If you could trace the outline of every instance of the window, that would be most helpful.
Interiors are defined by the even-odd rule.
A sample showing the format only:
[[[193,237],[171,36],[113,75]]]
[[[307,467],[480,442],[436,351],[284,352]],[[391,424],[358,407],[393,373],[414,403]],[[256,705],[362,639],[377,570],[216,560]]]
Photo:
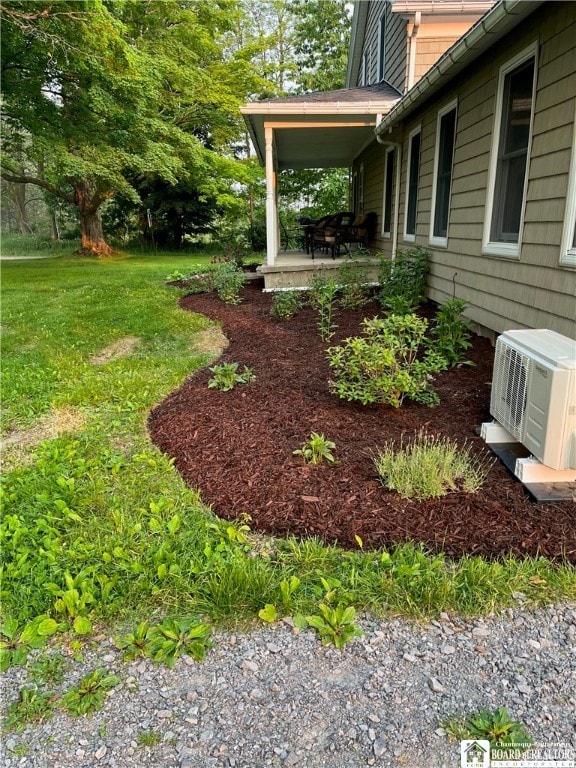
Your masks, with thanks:
[[[384,237],[391,237],[392,228],[393,206],[394,179],[395,165],[395,149],[391,147],[386,150],[385,161],[384,184],[383,226],[382,233]]]
[[[419,126],[409,136],[409,152],[408,156],[406,205],[405,214],[404,239],[411,242],[415,241],[416,227],[416,220],[418,196],[418,188],[420,160],[421,130]]]
[[[432,214],[431,221],[430,242],[435,245],[447,246],[447,239],[453,160],[455,141],[457,107],[454,101],[438,113],[435,158],[432,197]]]
[[[494,134],[488,188],[487,212],[484,235],[484,252],[518,257],[520,248],[520,234],[523,219],[529,150],[531,135],[534,99],[536,62],[535,50],[533,46],[529,51],[525,51],[501,69],[500,74],[496,113],[496,130]]]
[[[378,68],[377,77],[379,83],[384,79],[385,73],[386,40],[386,18],[385,13],[380,18],[378,30]]]
[[[560,263],[565,266],[569,266],[576,267],[576,112],[574,118],[574,131],[568,185],[561,251]]]
[[[360,85],[364,86],[369,84],[369,50],[365,50],[363,54],[362,61],[360,80]]]

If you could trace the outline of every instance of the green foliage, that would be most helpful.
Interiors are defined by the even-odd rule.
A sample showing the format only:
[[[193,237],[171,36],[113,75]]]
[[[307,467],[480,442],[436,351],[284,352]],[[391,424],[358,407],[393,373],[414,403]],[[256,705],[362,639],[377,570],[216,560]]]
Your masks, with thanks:
[[[298,449],[293,451],[294,455],[302,456],[306,462],[313,465],[317,465],[325,461],[330,464],[336,463],[332,451],[336,448],[336,444],[332,441],[327,439],[323,434],[312,432],[309,439]]]
[[[433,374],[446,368],[445,360],[430,348],[423,354],[427,321],[414,315],[391,315],[384,320],[379,318],[365,319],[362,324],[364,336],[347,338],[342,345],[329,348],[327,354],[333,377],[330,383],[330,390],[345,400],[358,401],[363,404],[380,403],[400,407],[406,397],[416,402],[434,406],[439,400],[430,383]]]
[[[469,365],[473,364],[466,360],[466,350],[471,347],[471,338],[470,322],[460,318],[468,305],[466,301],[458,299],[450,299],[441,304],[436,315],[432,329],[432,334],[435,338],[432,343],[435,350],[447,360],[449,367],[464,363]]]
[[[506,708],[502,706],[496,710],[481,709],[476,713],[466,716],[455,715],[447,718],[440,725],[445,729],[450,738],[455,740],[474,739],[485,739],[493,743],[497,743],[501,745],[512,744],[521,744],[526,748],[535,743],[522,722],[512,720]]]
[[[116,647],[123,651],[123,659],[127,661],[132,661],[138,658],[150,656],[150,628],[147,621],[143,621],[131,632],[126,635],[116,637],[114,641]]]
[[[273,317],[281,319],[289,319],[293,317],[299,312],[302,307],[302,299],[299,291],[290,290],[278,292],[274,294],[273,302],[270,313]]]
[[[209,369],[214,375],[209,379],[208,388],[216,388],[224,392],[232,390],[236,385],[249,383],[255,380],[255,376],[250,368],[244,366],[244,369],[241,373],[238,368],[239,363],[226,363],[215,365]]]
[[[267,603],[264,608],[259,611],[258,615],[261,620],[268,623],[272,623],[276,621],[278,617],[278,613],[275,605],[273,604]]]
[[[401,298],[406,312],[412,311],[422,302],[426,295],[430,254],[420,246],[406,250],[397,250],[393,260],[386,259],[383,255],[380,261],[379,271],[380,293],[380,301],[383,307],[398,313],[399,305],[394,303]]]
[[[211,282],[219,297],[223,301],[229,304],[236,305],[241,302],[240,291],[245,284],[246,278],[242,270],[232,262],[226,263],[218,264],[211,276]]]
[[[101,667],[85,675],[78,684],[67,691],[61,698],[61,704],[72,716],[81,716],[99,710],[103,707],[106,694],[120,682],[119,678]]]
[[[18,732],[22,731],[29,723],[40,723],[48,719],[52,716],[54,708],[54,696],[52,692],[48,691],[41,691],[36,687],[25,687],[20,689],[18,699],[14,702],[8,705],[7,711],[4,723],[5,730],[9,731],[14,730]]]
[[[338,282],[340,286],[340,305],[345,309],[359,309],[367,303],[369,296],[370,290],[368,274],[366,268],[362,265],[350,259],[346,259],[342,264],[339,270]]]
[[[160,743],[162,738],[160,732],[149,730],[151,731],[143,731],[138,734],[137,740],[138,746],[143,747],[151,747],[155,746]]]
[[[210,638],[211,630],[210,626],[203,624],[196,624],[193,616],[177,619],[166,619],[158,625],[149,630],[150,654],[154,661],[163,663],[170,668],[174,667],[176,661],[182,654],[186,654],[199,662],[205,658],[206,652],[212,645]]]
[[[58,623],[47,615],[39,615],[20,629],[18,619],[13,616],[8,615],[4,618],[0,632],[0,671],[6,671],[9,667],[25,664],[30,650],[42,647],[48,638],[57,632],[59,628]]]
[[[470,445],[459,447],[457,443],[445,437],[427,434],[422,430],[414,439],[396,449],[394,443],[387,444],[384,449],[380,450],[374,460],[376,470],[383,484],[390,489],[395,490],[404,498],[419,500],[441,497],[452,491],[460,489],[468,493],[475,493],[481,488],[492,465],[485,455],[474,456]]]
[[[319,604],[320,614],[309,615],[305,617],[308,625],[316,629],[322,641],[323,645],[333,644],[337,649],[341,650],[345,644],[362,633],[355,623],[356,613],[353,606],[347,606],[339,605],[333,608],[323,603]]]
[[[317,314],[317,325],[322,341],[329,341],[333,336],[337,327],[334,321],[334,317],[336,306],[336,300],[339,288],[335,280],[319,275],[314,275],[309,285],[309,296],[310,302]]]
[[[42,653],[34,658],[33,662],[28,667],[29,677],[34,681],[40,684],[53,683],[58,683],[62,682],[67,665],[65,658],[60,653]]]

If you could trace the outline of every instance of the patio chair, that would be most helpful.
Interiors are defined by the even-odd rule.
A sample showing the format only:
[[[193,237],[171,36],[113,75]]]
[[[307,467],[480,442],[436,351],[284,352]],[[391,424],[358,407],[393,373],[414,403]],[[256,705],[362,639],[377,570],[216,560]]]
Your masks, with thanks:
[[[335,248],[338,256],[340,256],[340,247],[343,245],[347,252],[349,252],[348,245],[357,244],[367,248],[370,241],[373,237],[376,227],[377,215],[373,212],[363,214],[359,214],[352,222],[349,226],[340,226],[337,231]]]
[[[314,260],[316,250],[322,250],[328,253],[329,251],[333,260],[339,253],[339,231],[350,227],[355,218],[354,212],[340,212],[336,214],[330,214],[321,218],[314,226],[314,230],[310,238],[310,246],[312,258]]]

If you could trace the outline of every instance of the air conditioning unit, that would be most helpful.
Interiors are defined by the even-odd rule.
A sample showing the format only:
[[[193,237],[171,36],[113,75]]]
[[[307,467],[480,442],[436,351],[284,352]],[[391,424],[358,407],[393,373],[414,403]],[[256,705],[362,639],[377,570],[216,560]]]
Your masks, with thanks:
[[[539,462],[555,470],[567,470],[576,469],[576,341],[546,329],[507,331],[502,333],[497,340],[494,361],[490,413],[506,432],[525,447]]]

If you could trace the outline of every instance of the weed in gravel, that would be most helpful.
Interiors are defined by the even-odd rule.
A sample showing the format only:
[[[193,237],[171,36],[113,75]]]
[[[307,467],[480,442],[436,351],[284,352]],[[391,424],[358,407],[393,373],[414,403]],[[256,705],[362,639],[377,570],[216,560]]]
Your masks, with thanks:
[[[61,704],[71,715],[79,716],[102,709],[107,692],[120,683],[120,679],[103,668],[99,668],[84,676],[77,685],[68,690],[61,698]]]
[[[155,746],[160,743],[161,739],[161,734],[156,731],[151,730],[149,731],[142,731],[139,735],[138,733],[137,742],[138,746],[143,747],[151,747]]]
[[[467,716],[454,715],[447,718],[440,723],[451,740],[474,739],[485,739],[500,745],[511,744],[521,744],[526,748],[535,743],[522,722],[512,720],[506,708],[502,706],[496,710],[481,709],[477,712]]]
[[[339,605],[333,608],[321,602],[319,606],[320,614],[307,615],[305,618],[307,625],[316,629],[324,645],[332,644],[340,650],[355,637],[363,633],[354,622],[356,615],[354,607]]]
[[[17,700],[9,705],[7,711],[4,726],[7,731],[13,730],[20,732],[30,723],[36,722],[37,723],[42,722],[50,718],[53,714],[55,697],[53,693],[49,691],[41,691],[36,687],[24,687],[19,691],[19,695]]]
[[[52,683],[56,684],[61,682],[64,678],[64,674],[68,666],[64,656],[58,653],[42,653],[35,658],[28,668],[28,676],[35,682],[41,684]]]

